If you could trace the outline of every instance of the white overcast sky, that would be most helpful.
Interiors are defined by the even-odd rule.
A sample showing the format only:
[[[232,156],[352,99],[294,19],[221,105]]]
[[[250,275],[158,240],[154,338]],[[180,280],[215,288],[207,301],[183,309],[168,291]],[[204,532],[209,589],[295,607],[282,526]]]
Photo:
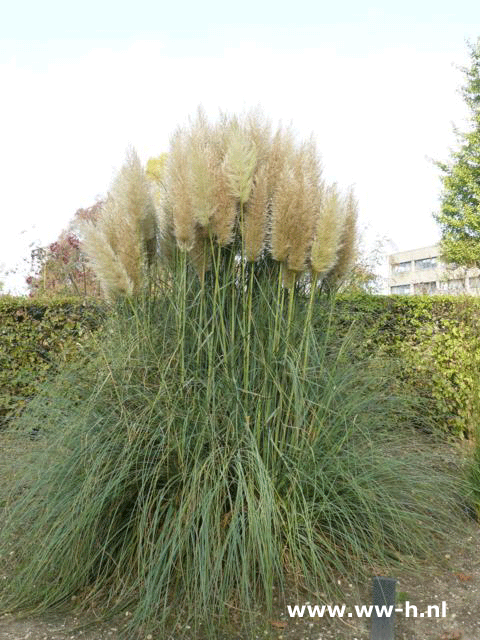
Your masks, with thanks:
[[[440,190],[438,171],[428,158],[446,159],[455,142],[452,125],[465,126],[466,109],[458,92],[464,77],[456,66],[468,64],[466,40],[475,41],[480,34],[480,3],[472,0],[407,0],[395,3],[378,0],[328,2],[301,0],[294,2],[247,0],[238,3],[210,0],[187,2],[85,0],[74,4],[60,0],[28,1],[4,5],[0,25],[0,264],[9,269],[28,258],[30,242],[51,243],[80,207],[86,207],[107,191],[115,171],[123,162],[126,148],[133,144],[143,160],[167,150],[170,133],[202,104],[213,117],[220,110],[239,111],[260,105],[272,121],[292,122],[301,137],[315,133],[327,177],[345,187],[354,184],[360,205],[361,225],[370,227],[368,237],[389,237],[391,250],[401,250],[433,244],[440,237],[431,213],[437,209]],[[0,276],[13,291],[22,279]]]

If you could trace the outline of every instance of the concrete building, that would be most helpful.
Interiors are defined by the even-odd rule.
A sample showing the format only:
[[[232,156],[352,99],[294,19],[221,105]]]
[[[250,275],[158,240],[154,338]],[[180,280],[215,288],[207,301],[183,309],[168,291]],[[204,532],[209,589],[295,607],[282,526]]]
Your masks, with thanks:
[[[468,269],[442,263],[439,257],[439,245],[432,246],[391,254],[389,258],[389,269],[388,290],[390,294],[450,294],[467,293],[473,295],[480,295],[480,269]]]

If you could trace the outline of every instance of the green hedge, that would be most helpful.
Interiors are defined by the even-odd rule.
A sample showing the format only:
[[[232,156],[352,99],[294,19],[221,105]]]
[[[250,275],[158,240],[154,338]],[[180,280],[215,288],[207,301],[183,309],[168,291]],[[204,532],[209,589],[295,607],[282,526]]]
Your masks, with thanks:
[[[403,381],[428,400],[436,423],[448,436],[473,438],[477,430],[480,413],[479,382],[480,358],[480,299],[464,296],[379,296],[364,294],[338,296],[335,308],[335,330],[341,335],[353,325],[357,330],[358,342],[355,346],[356,357],[386,355],[402,360]],[[78,356],[91,333],[101,325],[106,309],[97,301],[67,299],[39,301],[22,298],[0,297],[0,428],[5,425],[10,415],[24,406],[46,378],[57,370],[59,365]]]
[[[480,412],[480,299],[469,296],[377,296],[359,294],[339,296],[336,305],[336,316],[338,325],[343,331],[353,323],[358,329],[359,343],[358,347],[362,355],[386,355],[402,359],[403,379],[418,393],[430,401],[430,407],[437,426],[447,434],[459,438],[474,438],[477,432]]]
[[[103,307],[97,302],[68,298],[43,300],[2,296],[0,300],[0,428],[4,427],[12,415],[20,410],[35,393],[48,376],[54,374],[62,363],[76,357],[88,338],[102,321]]]

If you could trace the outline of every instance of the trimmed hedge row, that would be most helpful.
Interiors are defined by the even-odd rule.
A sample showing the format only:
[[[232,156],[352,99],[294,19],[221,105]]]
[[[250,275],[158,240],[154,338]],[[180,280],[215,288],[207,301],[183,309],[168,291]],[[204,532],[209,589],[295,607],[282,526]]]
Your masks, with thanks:
[[[357,330],[358,342],[355,346],[355,353],[360,357],[383,354],[401,359],[405,381],[418,393],[429,400],[437,424],[446,434],[459,438],[473,438],[477,432],[480,413],[480,299],[464,296],[380,296],[364,294],[351,294],[338,297],[335,307],[335,326],[339,334],[346,333],[353,324]],[[22,298],[0,297],[0,428],[5,425],[12,413],[21,409],[46,378],[54,373],[62,363],[76,358],[91,335],[103,322],[105,307],[96,300],[62,299],[39,301]]]
[[[6,425],[10,416],[21,409],[47,378],[56,372],[61,364],[77,357],[79,351],[93,331],[99,327],[102,322],[103,308],[98,302],[75,298],[51,299],[43,300],[2,296],[0,300],[0,428]]]
[[[344,330],[353,323],[359,330],[360,342],[357,346],[362,355],[386,355],[402,359],[403,378],[415,392],[428,399],[437,426],[447,434],[459,438],[474,438],[477,433],[480,414],[480,299],[469,296],[376,296],[359,294],[339,296],[336,305],[337,324]]]

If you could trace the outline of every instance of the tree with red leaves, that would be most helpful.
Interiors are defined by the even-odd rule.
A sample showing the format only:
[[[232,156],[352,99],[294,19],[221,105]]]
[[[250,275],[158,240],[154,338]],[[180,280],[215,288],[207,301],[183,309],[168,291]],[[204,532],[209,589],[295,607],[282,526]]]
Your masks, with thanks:
[[[36,247],[31,251],[32,272],[26,279],[30,297],[56,295],[70,295],[86,297],[98,297],[100,293],[98,281],[92,269],[88,266],[86,258],[81,249],[81,239],[79,233],[79,223],[87,221],[95,222],[103,205],[103,201],[97,201],[93,206],[77,210],[73,219],[66,229],[62,231],[56,241],[45,247]]]

